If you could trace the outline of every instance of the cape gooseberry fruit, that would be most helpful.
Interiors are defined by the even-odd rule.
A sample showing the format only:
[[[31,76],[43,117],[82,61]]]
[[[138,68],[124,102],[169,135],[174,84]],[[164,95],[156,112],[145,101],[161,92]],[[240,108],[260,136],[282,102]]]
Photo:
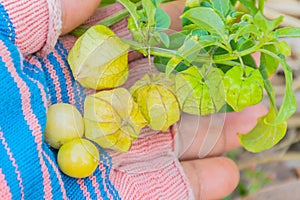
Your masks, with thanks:
[[[96,146],[91,142],[85,139],[78,138],[73,140],[69,141],[63,145],[61,147],[58,152],[57,159],[58,164],[61,171],[67,175],[76,178],[83,178],[89,176],[94,172],[98,165],[99,159],[99,152]]]
[[[131,92],[134,99],[137,103],[139,107],[145,118],[149,124],[148,125],[151,129],[156,130],[164,131],[173,124],[179,120],[180,116],[180,107],[172,88],[173,84],[171,80],[166,78],[164,73],[159,73],[157,74],[146,74],[143,78],[139,80],[130,88],[130,92]]]
[[[138,106],[133,100],[128,90],[122,88],[112,89],[114,90],[101,91],[92,95],[86,97],[84,105],[84,113],[85,133],[85,137],[97,143],[102,147],[124,152],[128,151],[130,149],[132,141],[137,138],[142,128],[146,126],[146,122],[139,110]]]
[[[75,79],[84,87],[98,90],[117,87],[125,83],[128,77],[128,53],[129,45],[123,43],[119,37],[114,34],[108,27],[101,25],[95,25],[87,30],[87,32],[80,37],[70,51],[68,56],[68,60]]]
[[[75,138],[81,138],[84,133],[84,126],[83,119],[80,113],[77,108],[70,104],[60,103],[51,105],[49,108],[48,107],[46,126],[44,137],[46,142],[52,147],[57,149],[66,142]]]
[[[181,109],[185,112],[190,114],[201,115],[205,115],[214,113],[219,111],[225,104],[225,97],[223,83],[222,81],[223,77],[223,73],[220,69],[204,65],[200,68],[193,66],[187,69],[176,74],[175,82],[176,88],[176,95],[180,103]]]
[[[249,67],[236,66],[227,71],[223,79],[227,103],[236,111],[238,112],[245,108],[245,107],[257,104],[262,101],[263,97],[263,93],[264,83],[262,75],[258,69],[254,69]]]

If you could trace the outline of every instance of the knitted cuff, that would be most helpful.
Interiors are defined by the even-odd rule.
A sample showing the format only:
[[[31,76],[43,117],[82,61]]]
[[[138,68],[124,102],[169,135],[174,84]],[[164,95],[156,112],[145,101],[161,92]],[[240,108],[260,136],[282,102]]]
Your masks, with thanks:
[[[8,1],[2,0],[1,4],[3,11],[1,9],[2,15],[7,15],[6,18],[7,24],[1,26],[0,30],[2,34],[11,40],[18,48],[23,55],[27,55],[41,50],[40,55],[45,55],[52,50],[60,33],[61,25],[61,11],[60,0],[26,0],[22,1],[16,0],[12,0]]]
[[[62,23],[62,19],[61,18],[62,14],[60,0],[47,0],[48,6],[49,17],[48,24],[48,29],[46,42],[45,44],[39,53],[40,53],[41,56],[44,56],[48,54],[54,47],[60,34],[61,34]]]
[[[194,198],[191,187],[177,158],[174,152],[174,143],[173,136],[170,129],[165,132],[160,132],[154,131],[148,128],[144,128],[139,135],[139,139],[134,142],[129,152],[125,153],[109,152],[112,157],[112,170],[110,175],[110,179],[118,191],[121,198],[124,199],[165,199],[180,200],[184,199],[188,200]]]

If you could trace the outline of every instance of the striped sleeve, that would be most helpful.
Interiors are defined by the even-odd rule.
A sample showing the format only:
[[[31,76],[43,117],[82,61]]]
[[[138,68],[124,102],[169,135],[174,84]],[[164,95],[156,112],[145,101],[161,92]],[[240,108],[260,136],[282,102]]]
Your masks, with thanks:
[[[99,167],[93,175],[84,179],[75,179],[67,176],[60,172],[56,162],[56,156],[57,152],[49,147],[43,140],[43,131],[45,127],[47,106],[51,103],[62,102],[72,103],[81,109],[84,96],[84,90],[78,85],[74,81],[65,60],[66,52],[61,43],[58,43],[55,48],[47,57],[43,59],[33,56],[28,56],[24,61],[16,46],[9,40],[0,35],[0,77],[3,82],[0,85],[0,111],[1,115],[0,120],[0,199],[85,199],[119,199],[118,192],[112,183],[109,178],[111,167],[111,158],[105,151],[100,149],[101,153],[101,157]]]
[[[28,55],[34,53],[38,51],[44,56],[52,50],[55,44],[60,33],[61,28],[62,24],[61,19],[61,9],[60,0],[0,0],[0,12],[1,16],[0,23],[0,33],[7,38],[18,47],[22,55]]]

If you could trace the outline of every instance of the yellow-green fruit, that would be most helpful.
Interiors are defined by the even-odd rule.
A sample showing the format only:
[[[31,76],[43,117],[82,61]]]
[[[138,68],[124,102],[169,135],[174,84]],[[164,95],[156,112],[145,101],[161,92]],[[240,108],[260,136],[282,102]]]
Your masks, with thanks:
[[[224,75],[221,70],[212,66],[203,65],[199,68],[195,66],[192,66],[189,68],[176,74],[175,82],[176,88],[176,95],[180,103],[182,111],[191,114],[199,115],[203,115],[212,114],[217,112],[226,104],[225,99],[224,88],[222,80]]]
[[[94,141],[104,148],[109,148],[115,150],[124,152],[129,150],[130,147],[133,140],[137,139],[140,132],[143,127],[146,126],[146,122],[139,110],[138,106],[133,100],[128,90],[121,88],[111,90],[107,91],[102,91],[90,96],[87,96],[85,100],[84,107],[85,136],[89,139]]]
[[[176,97],[173,91],[173,84],[171,80],[166,78],[164,73],[157,74],[147,74],[133,85],[130,90],[134,99],[137,103],[141,111],[149,124],[148,126],[154,130],[159,130],[164,131],[173,124],[179,120],[180,116],[180,107]]]
[[[246,107],[251,106],[257,104],[262,101],[263,97],[264,80],[259,70],[258,69],[254,69],[250,67],[235,66],[228,70],[223,79],[226,100],[229,105],[234,109],[234,111],[240,112],[242,110]]]
[[[78,39],[70,51],[68,57],[68,61],[72,70],[74,77],[82,86],[98,90],[117,87],[125,83],[128,77],[128,53],[129,45],[123,43],[119,37],[114,34],[115,33],[105,26],[101,25],[97,25],[92,27]]]
[[[96,146],[91,142],[85,139],[81,139],[79,138],[70,141],[61,146],[58,153],[57,160],[59,167],[61,171],[69,176],[76,178],[82,178],[90,176],[94,172],[98,165],[99,159],[99,152]]]
[[[51,105],[48,109],[46,127],[44,136],[45,140],[48,144],[54,148],[58,149],[64,143],[75,138],[81,138],[84,133],[84,126],[83,119],[80,113],[77,108],[70,104],[61,103]]]

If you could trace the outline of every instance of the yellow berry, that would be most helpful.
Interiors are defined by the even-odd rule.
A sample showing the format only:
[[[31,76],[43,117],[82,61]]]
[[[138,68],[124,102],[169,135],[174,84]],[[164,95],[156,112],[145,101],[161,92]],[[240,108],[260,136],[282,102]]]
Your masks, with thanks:
[[[98,165],[99,159],[99,152],[96,146],[91,142],[85,139],[78,138],[68,142],[61,146],[58,153],[57,160],[60,170],[67,175],[76,178],[82,178],[90,176],[96,169]]]
[[[64,103],[57,103],[59,104],[54,104],[49,107],[47,114],[47,118],[45,134],[45,140],[48,144],[54,148],[58,149],[61,145],[70,140],[77,138],[81,138],[84,133],[84,126],[83,119],[79,111],[73,105]]]

